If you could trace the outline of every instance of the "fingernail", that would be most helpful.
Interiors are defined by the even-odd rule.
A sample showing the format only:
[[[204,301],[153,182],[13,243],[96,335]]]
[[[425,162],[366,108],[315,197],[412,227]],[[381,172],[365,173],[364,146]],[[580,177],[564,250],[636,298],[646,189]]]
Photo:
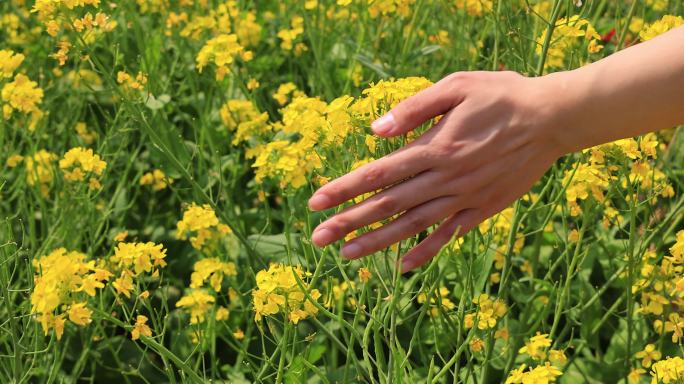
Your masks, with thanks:
[[[357,258],[361,255],[362,249],[360,245],[355,243],[346,243],[341,250],[341,252],[342,256],[346,259],[353,259]]]
[[[382,135],[390,133],[396,126],[396,122],[392,113],[389,112],[373,122],[371,125],[372,130],[377,134],[381,134]]]
[[[334,233],[330,230],[326,228],[314,231],[311,239],[313,243],[319,247],[324,246],[334,241]]]
[[[331,201],[329,197],[323,194],[313,194],[315,195],[311,197],[308,202],[309,208],[313,210],[319,210],[327,208],[330,205]]]

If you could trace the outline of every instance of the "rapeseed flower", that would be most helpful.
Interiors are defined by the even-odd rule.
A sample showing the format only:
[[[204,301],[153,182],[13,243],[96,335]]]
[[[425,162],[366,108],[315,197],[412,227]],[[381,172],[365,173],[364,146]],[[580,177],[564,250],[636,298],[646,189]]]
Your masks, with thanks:
[[[664,15],[661,19],[655,22],[644,27],[639,34],[642,41],[646,41],[651,39],[668,31],[679,26],[684,25],[684,20],[681,16],[671,15]]]
[[[197,249],[211,248],[216,246],[216,242],[232,232],[226,224],[220,223],[213,209],[207,204],[200,206],[193,202],[183,213],[183,218],[177,223],[176,238],[183,240],[189,239],[193,247]]]
[[[85,254],[74,251],[68,251],[64,248],[58,248],[45,256],[35,259],[32,263],[36,271],[31,299],[32,311],[37,315],[45,334],[51,329],[55,329],[57,338],[60,339],[64,328],[64,316],[68,315],[69,320],[77,325],[84,326],[91,322],[90,318],[92,311],[87,308],[87,302],[83,301],[84,297],[94,297],[97,289],[104,288],[104,282],[111,278],[111,272],[102,266],[98,266],[95,261],[88,261]],[[68,308],[64,314],[64,308]]]
[[[190,288],[199,288],[203,286],[205,282],[209,282],[209,284],[215,292],[219,292],[221,289],[221,285],[224,276],[236,276],[237,272],[236,265],[231,262],[224,262],[216,258],[208,258],[197,261],[194,265],[193,268],[194,271],[191,276]]]
[[[199,324],[204,322],[206,316],[213,307],[216,300],[214,296],[203,290],[191,290],[188,294],[184,295],[176,304],[176,307],[188,309],[190,316],[190,324]]]
[[[4,102],[3,109],[3,113],[6,120],[10,118],[14,110],[25,113],[31,113],[39,111],[38,105],[42,102],[44,93],[35,81],[31,81],[28,77],[22,74],[17,74],[13,81],[5,84],[0,92],[0,98]]]
[[[136,316],[136,321],[131,332],[131,336],[132,340],[138,340],[142,334],[142,336],[150,337],[152,336],[152,332],[151,328],[147,325],[148,317],[141,315]]]
[[[222,34],[209,40],[202,48],[196,58],[197,66],[199,73],[210,63],[216,65],[216,79],[221,81],[230,70],[235,57],[240,57],[243,61],[248,61],[252,59],[252,52],[245,49],[238,41],[238,36],[234,34]]]
[[[524,364],[519,368],[511,371],[504,384],[547,384],[556,381],[556,378],[562,376],[562,371],[547,362],[543,365],[538,366],[527,371],[525,371],[526,365]]]
[[[24,161],[26,169],[26,176],[28,185],[32,186],[39,185],[43,196],[47,196],[49,188],[52,183],[54,176],[53,165],[52,163],[57,159],[56,155],[45,150],[40,150],[33,155],[25,157]]]
[[[260,321],[264,317],[271,316],[281,313],[285,314],[290,322],[296,324],[302,320],[317,314],[318,309],[306,296],[305,291],[315,301],[322,295],[317,289],[310,289],[307,283],[303,281],[305,277],[311,275],[298,266],[294,267],[280,264],[271,264],[268,269],[259,271],[256,276],[256,289],[252,291],[252,295],[256,321]],[[298,283],[297,278],[302,281],[302,288]]]
[[[101,159],[99,155],[93,153],[93,149],[86,149],[81,147],[77,147],[69,150],[59,162],[59,167],[63,172],[65,180],[72,182],[88,181],[90,189],[99,189],[101,186],[98,178],[102,175],[108,164]]]
[[[647,344],[644,348],[644,350],[640,351],[635,354],[635,357],[642,360],[642,366],[645,368],[649,368],[652,364],[652,362],[660,360],[662,354],[656,348],[655,344]]]
[[[545,65],[546,68],[558,68],[563,67],[566,56],[569,50],[583,42],[588,42],[588,53],[597,53],[604,47],[599,44],[601,37],[587,19],[582,18],[578,15],[574,15],[569,18],[562,18],[557,21],[549,43]],[[537,39],[536,53],[541,54],[548,32],[547,27]]]
[[[521,347],[518,353],[529,355],[532,359],[537,360],[545,360],[547,355],[545,349],[551,345],[552,340],[548,338],[548,334],[540,334],[538,331],[537,334],[526,341],[525,346]]]
[[[484,293],[473,299],[473,303],[477,305],[477,313],[467,313],[464,318],[464,325],[466,329],[472,328],[477,320],[477,329],[484,330],[496,328],[497,319],[502,318],[507,312],[507,308],[503,300],[499,299],[494,300]]]
[[[173,183],[173,179],[169,178],[161,169],[155,169],[142,175],[139,181],[139,185],[145,186],[150,185],[154,191],[158,191],[162,190],[166,188]]]
[[[25,56],[20,53],[16,53],[11,50],[4,49],[0,51],[0,79],[5,78],[11,78],[14,72],[24,60]]]

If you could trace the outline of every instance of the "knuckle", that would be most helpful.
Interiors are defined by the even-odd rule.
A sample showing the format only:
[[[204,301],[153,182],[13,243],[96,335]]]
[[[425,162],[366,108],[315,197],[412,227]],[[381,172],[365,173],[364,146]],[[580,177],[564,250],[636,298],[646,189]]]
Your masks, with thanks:
[[[406,225],[410,231],[415,232],[420,232],[427,227],[427,223],[425,217],[422,215],[412,214],[406,216]]]
[[[458,71],[460,72],[454,72],[445,77],[445,79],[447,82],[452,84],[461,82],[467,79],[469,76],[468,72]]]
[[[371,185],[376,185],[381,184],[384,179],[385,175],[385,171],[382,166],[372,164],[368,164],[363,172],[363,178],[365,182]]]
[[[421,111],[420,104],[421,106],[419,94],[413,96],[411,96],[399,104],[397,110],[401,116],[400,115],[400,120],[413,121],[417,119]]]
[[[345,201],[350,198],[347,194],[347,192],[345,188],[338,184],[330,184],[322,191],[332,199],[336,201]]]
[[[355,229],[352,224],[347,218],[343,216],[339,216],[332,220],[329,227],[338,235],[345,235]]]
[[[375,204],[377,210],[383,213],[393,213],[397,211],[399,207],[399,200],[394,196],[389,195],[385,195],[378,198]]]

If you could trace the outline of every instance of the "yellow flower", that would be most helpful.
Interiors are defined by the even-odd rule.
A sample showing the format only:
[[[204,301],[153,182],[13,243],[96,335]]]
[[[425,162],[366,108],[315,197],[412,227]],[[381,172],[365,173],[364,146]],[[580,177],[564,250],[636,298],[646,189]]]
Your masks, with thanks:
[[[92,321],[91,318],[92,311],[87,308],[85,303],[75,303],[70,306],[68,312],[69,320],[78,325],[83,326],[88,325]]]
[[[144,272],[150,273],[157,267],[163,267],[167,265],[164,259],[166,256],[166,251],[161,244],[156,244],[152,242],[142,243],[135,243],[119,242],[115,249],[115,253],[110,259],[111,262],[121,269],[134,271],[134,275],[136,276]]]
[[[358,270],[358,274],[359,278],[363,283],[367,283],[370,279],[372,276],[372,274],[367,268],[363,267]]]
[[[97,139],[98,135],[96,131],[89,131],[85,122],[78,122],[75,126],[75,130],[77,134],[85,144],[91,144]]]
[[[185,308],[190,312],[190,324],[196,324],[203,323],[205,320],[206,313],[209,312],[215,301],[215,297],[202,290],[192,290],[184,296],[176,303],[176,307]]]
[[[119,242],[123,242],[128,237],[129,233],[127,230],[125,230],[117,233],[114,237],[114,241]]]
[[[132,297],[131,296],[131,292],[133,289],[133,282],[131,273],[128,271],[122,271],[121,276],[112,282],[112,286],[114,287],[118,294],[122,294],[128,298]]]
[[[259,81],[254,78],[250,78],[247,83],[246,86],[248,90],[254,90],[259,88],[260,86],[260,85]]]
[[[523,364],[520,368],[512,370],[505,382],[505,384],[547,384],[556,381],[556,378],[561,376],[562,372],[548,362],[543,365],[538,366],[525,372],[526,366]]]
[[[220,306],[216,311],[215,317],[216,321],[223,321],[228,319],[229,315],[229,310],[226,308],[222,306]]]
[[[141,186],[151,185],[153,190],[156,191],[163,190],[169,185],[173,183],[173,179],[167,177],[163,171],[159,169],[154,169],[153,171],[145,173],[141,178],[139,182]]]
[[[224,123],[230,131],[235,131],[232,142],[233,146],[259,137],[271,131],[271,125],[268,124],[268,113],[260,113],[251,101],[235,99],[236,100],[230,100],[223,105],[220,110],[220,115]]]
[[[488,12],[492,10],[493,3],[492,0],[456,0],[455,4],[458,9],[464,9],[468,15],[473,16],[482,16],[486,10]]]
[[[674,384],[679,383],[684,376],[684,360],[680,357],[677,356],[673,357],[669,357],[666,359],[655,363],[651,368],[652,384],[657,384],[661,383],[670,384]]]
[[[547,56],[544,67],[557,68],[563,67],[567,52],[584,40],[589,42],[588,49],[588,53],[595,53],[600,51],[604,47],[599,44],[600,36],[587,19],[580,18],[579,14],[568,18],[562,18],[557,21],[551,37],[547,52]],[[548,32],[548,27],[542,33],[536,40],[536,53],[541,55]]]
[[[3,108],[3,112],[6,119],[10,117],[14,110],[26,113],[30,113],[39,111],[38,104],[41,103],[44,95],[43,90],[36,85],[38,85],[35,81],[31,81],[28,77],[22,74],[17,74],[12,82],[5,84],[0,92],[1,101],[5,102]]]
[[[469,345],[470,350],[474,353],[480,352],[484,348],[485,344],[483,340],[478,337],[475,336],[470,340]]]
[[[238,36],[234,34],[222,34],[209,40],[201,49],[196,58],[198,71],[201,73],[204,67],[211,63],[216,66],[216,79],[221,81],[230,70],[236,56],[240,57],[246,61],[250,60],[252,53],[245,50],[243,46],[238,42]]]
[[[19,53],[15,53],[14,51],[4,49],[0,51],[0,79],[5,78],[11,78],[14,72],[24,60],[25,56]]]
[[[197,249],[211,248],[219,240],[226,235],[230,234],[231,230],[227,225],[220,223],[213,209],[207,204],[200,206],[193,202],[183,213],[183,218],[177,223],[176,238],[184,240],[189,239],[193,247]]]
[[[538,331],[536,335],[527,340],[524,347],[520,348],[519,353],[523,353],[528,355],[536,360],[544,360],[546,357],[545,348],[551,346],[552,340],[548,338],[548,334],[540,334]]]
[[[466,329],[471,328],[474,324],[475,319],[477,319],[477,327],[481,330],[491,329],[495,327],[497,323],[497,319],[502,317],[507,313],[507,308],[505,304],[501,299],[493,300],[490,298],[488,294],[481,294],[472,301],[479,306],[477,313],[470,313],[465,315],[464,320],[464,325]]]
[[[305,95],[300,91],[299,91],[294,83],[289,82],[287,83],[280,84],[278,88],[274,94],[273,93],[273,98],[277,101],[279,105],[284,106],[290,99],[290,94],[294,97],[300,97]]]
[[[652,364],[653,360],[654,361],[660,360],[662,354],[656,348],[654,344],[647,344],[643,350],[636,353],[635,357],[642,360],[642,366],[645,368],[649,368]]]
[[[83,296],[82,292],[89,296],[95,296],[96,290],[104,287],[103,281],[108,280],[111,275],[109,271],[96,265],[95,261],[88,261],[86,255],[79,252],[58,248],[46,255],[33,260],[32,264],[36,271],[33,290],[31,294],[31,310],[36,313],[45,333],[54,328],[59,338],[63,330],[64,320],[59,311],[68,306],[69,320],[79,325],[87,325],[90,321],[90,310],[86,308],[86,302],[82,302]]]
[[[564,351],[563,350],[559,350],[551,349],[549,352],[549,360],[553,363],[561,365],[565,364],[567,361],[567,356],[566,356]]]
[[[207,258],[199,261],[194,264],[193,269],[194,271],[191,276],[190,288],[200,288],[207,280],[214,291],[219,292],[224,275],[229,276],[235,276],[237,272],[235,264],[231,262],[223,262],[216,258]]]
[[[13,168],[15,167],[24,160],[24,157],[18,154],[14,154],[10,156],[9,156],[7,160],[6,161],[6,166],[9,168]]]
[[[65,179],[70,182],[87,181],[91,183],[95,180],[95,187],[99,186],[99,181],[97,177],[101,176],[106,168],[107,163],[101,159],[99,155],[93,153],[92,149],[86,149],[81,147],[77,147],[69,150],[59,162],[59,167],[63,171]],[[92,183],[90,189],[94,189]]]
[[[315,301],[322,295],[317,289],[309,289],[308,284],[302,280],[307,275],[299,265],[295,267],[278,264],[271,264],[268,269],[259,271],[256,276],[257,289],[252,291],[252,295],[256,321],[260,321],[265,316],[271,316],[281,312],[287,315],[289,321],[296,324],[300,321],[318,313],[317,307],[306,297],[305,292]],[[303,282],[300,288],[295,274]]]
[[[641,31],[639,35],[642,41],[646,41],[651,39],[670,30],[679,26],[684,25],[684,20],[681,16],[671,15],[664,15],[660,20],[648,25]]]
[[[303,33],[303,18],[300,16],[294,16],[291,21],[291,29],[282,29],[277,33],[277,37],[281,39],[280,47],[284,50],[288,51],[292,50],[293,46],[293,42],[297,37]]]
[[[635,384],[639,383],[642,376],[642,375],[646,373],[647,372],[643,369],[639,368],[633,368],[630,372],[627,377],[628,381],[629,384]]]
[[[142,334],[142,336],[150,337],[152,336],[152,332],[151,328],[147,324],[148,318],[142,315],[138,315],[136,319],[136,323],[131,331],[131,336],[132,340],[138,340]]]

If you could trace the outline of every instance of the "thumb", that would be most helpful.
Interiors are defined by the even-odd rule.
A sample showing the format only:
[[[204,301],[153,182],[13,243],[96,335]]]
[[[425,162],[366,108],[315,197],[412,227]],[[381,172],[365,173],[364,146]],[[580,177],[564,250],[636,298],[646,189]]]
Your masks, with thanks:
[[[465,73],[455,73],[448,76],[431,86],[404,100],[387,113],[372,123],[371,127],[374,133],[383,137],[390,137],[404,134],[414,129],[430,119],[444,114],[462,102],[465,94],[460,86]]]

